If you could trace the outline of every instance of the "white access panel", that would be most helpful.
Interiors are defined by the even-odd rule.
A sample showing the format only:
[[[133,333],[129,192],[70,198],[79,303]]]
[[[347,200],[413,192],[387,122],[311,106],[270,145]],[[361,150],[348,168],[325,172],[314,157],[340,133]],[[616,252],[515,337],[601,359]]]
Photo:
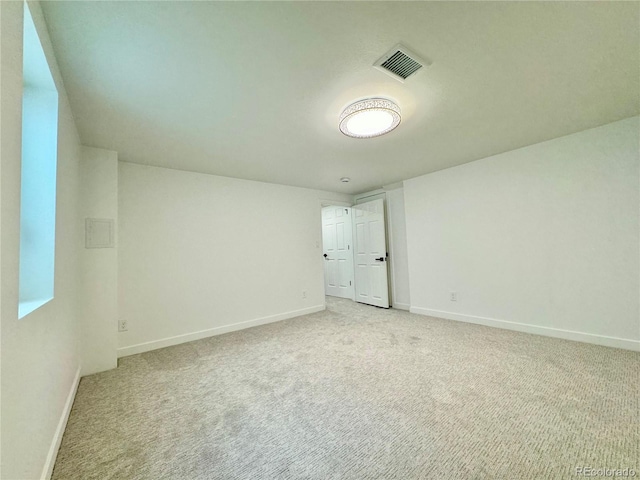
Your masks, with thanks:
[[[114,220],[112,219],[85,218],[85,248],[113,248],[115,243]]]
[[[322,225],[324,268],[325,276],[325,295],[354,299],[354,286],[352,232],[351,207],[330,206],[322,209]]]
[[[385,308],[389,308],[388,278],[387,267],[387,252],[385,230],[384,199],[379,199],[352,206],[354,227],[355,301]]]

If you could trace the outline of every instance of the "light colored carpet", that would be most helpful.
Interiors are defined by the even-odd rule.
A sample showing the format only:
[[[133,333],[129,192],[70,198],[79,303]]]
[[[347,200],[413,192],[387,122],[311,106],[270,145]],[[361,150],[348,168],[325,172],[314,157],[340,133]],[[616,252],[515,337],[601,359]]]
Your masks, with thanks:
[[[368,307],[345,300],[329,298],[327,311],[125,358],[117,369],[82,379],[56,463],[53,479],[491,479],[545,479],[573,477],[576,466],[635,468],[640,477],[640,412],[639,408],[640,354],[625,351]]]

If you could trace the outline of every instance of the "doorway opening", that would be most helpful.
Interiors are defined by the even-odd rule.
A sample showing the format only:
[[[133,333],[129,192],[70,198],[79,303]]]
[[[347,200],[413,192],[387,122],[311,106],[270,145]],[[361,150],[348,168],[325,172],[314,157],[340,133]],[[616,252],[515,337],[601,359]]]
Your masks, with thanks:
[[[380,198],[354,205],[350,207],[331,205],[322,208],[322,229],[325,295],[347,298],[362,303],[389,309],[389,285],[388,258],[386,236],[384,199]]]
[[[324,267],[324,275],[325,295],[333,296],[355,300],[355,288],[353,246],[352,207],[328,206],[322,209],[322,232]]]

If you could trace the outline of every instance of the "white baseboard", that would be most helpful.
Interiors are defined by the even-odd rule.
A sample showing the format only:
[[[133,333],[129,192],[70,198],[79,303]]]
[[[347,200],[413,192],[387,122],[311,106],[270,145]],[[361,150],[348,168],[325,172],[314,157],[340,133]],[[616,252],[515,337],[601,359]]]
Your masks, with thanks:
[[[41,476],[41,480],[49,480],[52,474],[58,452],[68,420],[76,395],[80,379],[81,368],[79,365],[70,390],[61,416],[51,445],[49,450]]]
[[[412,306],[409,312],[423,315],[470,323],[534,334],[611,347],[635,351],[640,351],[640,341],[585,333],[567,330],[508,321],[444,311],[435,310]]]
[[[393,308],[401,310],[410,311],[410,306],[409,304],[399,303],[395,303],[392,305],[392,309]]]
[[[261,325],[288,319],[325,310],[326,306],[324,304],[298,310],[250,320],[199,331],[142,343],[120,348],[117,351],[118,358],[145,352],[218,335]]]

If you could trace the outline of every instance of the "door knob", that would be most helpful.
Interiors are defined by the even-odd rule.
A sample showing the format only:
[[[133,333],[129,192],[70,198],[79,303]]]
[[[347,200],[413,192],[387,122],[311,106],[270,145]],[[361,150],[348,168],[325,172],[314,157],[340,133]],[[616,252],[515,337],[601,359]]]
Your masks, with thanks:
[[[384,257],[378,257],[380,258],[375,258],[375,261],[383,262],[384,261]]]
[[[325,253],[323,256],[326,258],[328,257],[328,254]]]

